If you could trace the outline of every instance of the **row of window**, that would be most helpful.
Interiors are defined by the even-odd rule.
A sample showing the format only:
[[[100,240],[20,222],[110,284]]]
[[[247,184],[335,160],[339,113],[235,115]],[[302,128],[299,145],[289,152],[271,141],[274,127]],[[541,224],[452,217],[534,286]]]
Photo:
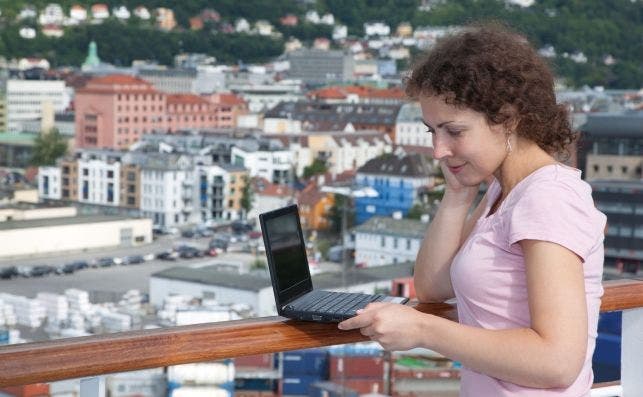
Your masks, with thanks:
[[[635,167],[630,168],[630,167],[626,165],[622,165],[622,166],[616,168],[620,170],[621,174],[627,175],[628,174],[633,170],[636,175],[640,177],[642,176],[643,169],[640,165]],[[614,170],[614,166],[612,165],[606,165],[604,168],[608,173],[613,174]],[[597,164],[593,164],[593,170],[596,174],[597,173],[601,171],[601,166]]]
[[[161,94],[117,94],[117,100],[121,101],[122,100],[129,101],[130,99],[134,100],[138,100],[140,95],[140,99],[145,100],[158,101],[162,101],[163,98]]]
[[[369,240],[374,241],[379,238],[380,242],[380,247],[383,249],[390,248],[397,249],[404,245],[406,250],[410,250],[412,245],[412,239],[408,238],[404,238],[394,237],[391,239],[387,238],[387,236],[380,236],[369,234],[361,234],[359,240]],[[392,241],[392,245],[389,247],[387,247],[387,241]]]

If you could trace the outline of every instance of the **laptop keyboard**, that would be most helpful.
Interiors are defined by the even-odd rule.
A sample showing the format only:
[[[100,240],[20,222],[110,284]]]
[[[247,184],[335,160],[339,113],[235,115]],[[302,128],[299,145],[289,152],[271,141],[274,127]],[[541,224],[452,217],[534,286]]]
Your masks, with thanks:
[[[365,307],[369,303],[383,300],[386,296],[377,294],[373,295],[356,293],[330,292],[311,302],[305,302],[300,306],[300,310],[337,315],[344,316],[351,316],[355,315],[357,310]]]

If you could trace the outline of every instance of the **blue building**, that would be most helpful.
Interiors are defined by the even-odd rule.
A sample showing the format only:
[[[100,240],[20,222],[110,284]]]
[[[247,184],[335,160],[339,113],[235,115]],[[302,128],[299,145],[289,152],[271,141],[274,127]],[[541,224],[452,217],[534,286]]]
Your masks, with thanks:
[[[356,218],[356,223],[361,224],[376,215],[387,217],[396,212],[401,212],[405,217],[417,199],[418,189],[432,184],[433,167],[426,157],[418,154],[404,155],[386,154],[369,161],[357,170],[355,181],[358,186],[368,186],[379,192],[377,197],[355,198]]]

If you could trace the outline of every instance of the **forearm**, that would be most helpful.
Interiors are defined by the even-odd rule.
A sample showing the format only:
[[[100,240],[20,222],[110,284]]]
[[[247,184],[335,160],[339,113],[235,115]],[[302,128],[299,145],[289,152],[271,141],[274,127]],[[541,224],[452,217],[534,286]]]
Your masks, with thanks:
[[[446,195],[428,229],[423,240],[417,256],[414,274],[416,292],[420,301],[442,301],[452,297],[453,293],[449,273],[450,265],[461,244],[461,239],[465,222],[471,203],[451,199]]]
[[[507,382],[529,387],[540,388],[565,387],[573,382],[580,370],[582,363],[566,352],[565,347],[553,341],[548,341],[531,328],[520,328],[501,330],[491,330],[463,325],[449,320],[429,315],[425,317],[426,324],[424,328],[423,346],[462,363],[467,368]]]

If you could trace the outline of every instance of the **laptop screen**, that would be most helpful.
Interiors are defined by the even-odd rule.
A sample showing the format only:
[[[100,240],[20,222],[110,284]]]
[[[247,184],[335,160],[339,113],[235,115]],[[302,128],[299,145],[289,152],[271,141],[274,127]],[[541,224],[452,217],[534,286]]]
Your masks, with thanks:
[[[300,228],[297,206],[286,207],[283,211],[278,210],[267,216],[264,220],[264,235],[267,240],[268,250],[267,254],[271,257],[275,282],[279,292],[279,298],[283,304],[300,293],[309,291],[312,287],[304,243]]]

